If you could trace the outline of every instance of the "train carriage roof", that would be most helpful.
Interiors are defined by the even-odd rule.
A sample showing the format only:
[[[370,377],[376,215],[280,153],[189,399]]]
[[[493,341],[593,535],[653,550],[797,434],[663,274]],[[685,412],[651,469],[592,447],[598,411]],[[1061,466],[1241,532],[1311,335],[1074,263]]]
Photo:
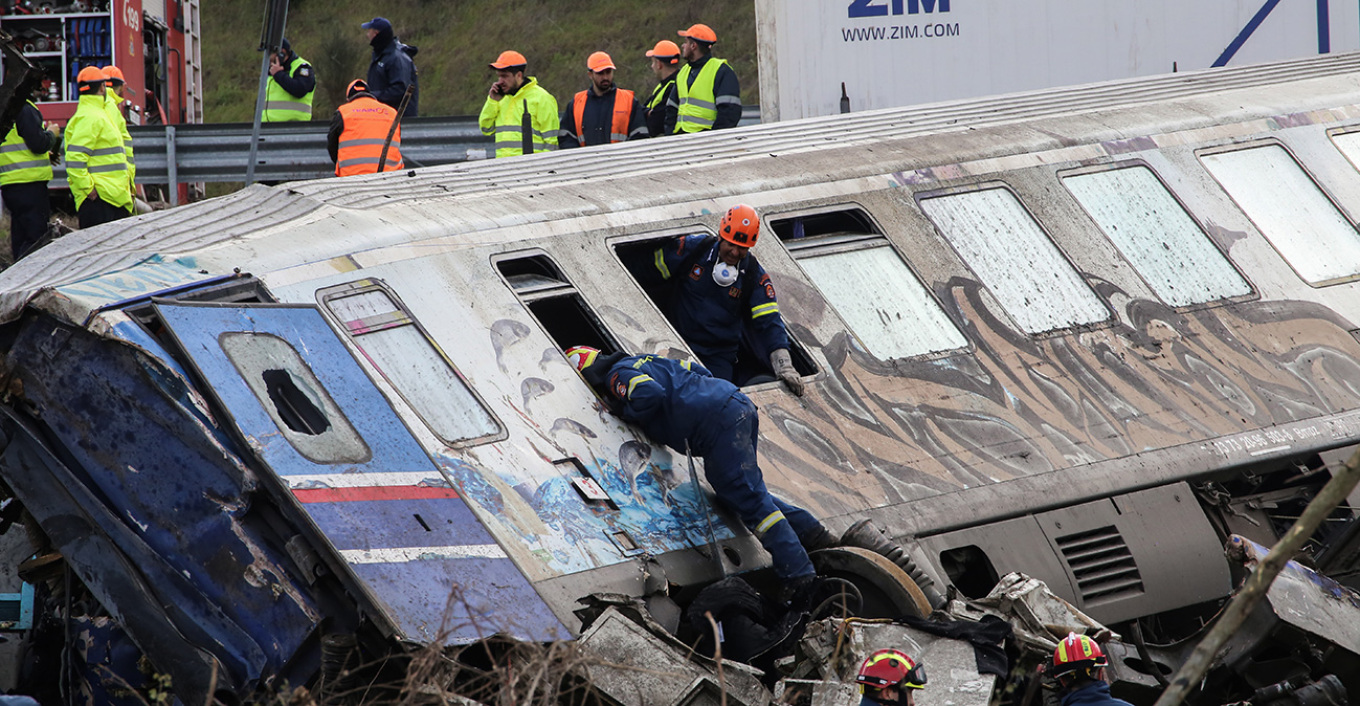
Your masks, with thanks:
[[[229,195],[71,233],[0,273],[0,321],[13,321],[29,302],[78,324],[101,305],[238,270],[260,274],[362,252],[516,225],[786,188],[1060,146],[1126,139],[1254,119],[1285,118],[1353,103],[1360,90],[1360,53],[1346,53],[1286,62],[1181,73],[895,109],[877,110],[502,160],[474,161],[397,173],[250,187]],[[941,136],[927,147],[923,136]]]

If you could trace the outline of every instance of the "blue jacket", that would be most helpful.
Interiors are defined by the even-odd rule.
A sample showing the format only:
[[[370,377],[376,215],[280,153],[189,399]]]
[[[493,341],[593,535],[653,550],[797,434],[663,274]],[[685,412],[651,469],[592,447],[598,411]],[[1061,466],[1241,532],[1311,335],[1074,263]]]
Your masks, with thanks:
[[[702,365],[647,355],[603,358],[596,363],[609,366],[603,378],[606,395],[613,401],[616,411],[624,420],[640,426],[649,437],[683,453],[686,449],[686,440],[698,445],[697,433],[707,424],[722,424],[719,413],[733,396],[744,397],[735,385],[712,376]],[[702,455],[706,449],[692,448],[696,454]]]
[[[739,263],[741,274],[731,287],[720,287],[711,274],[718,255],[718,238],[704,235],[682,236],[657,251],[654,260],[662,280],[678,278],[668,314],[681,335],[701,359],[719,358],[732,361],[736,359],[743,333],[748,334],[758,354],[767,357],[773,350],[789,347],[789,341],[779,309],[772,281],[752,252]]]
[[[403,117],[418,117],[419,88],[416,69],[412,57],[415,53],[415,48],[404,45],[393,36],[391,30],[383,30],[372,41],[373,52],[366,79],[368,90],[377,100],[394,108],[398,108],[408,85],[415,87]]]
[[[1094,681],[1062,696],[1062,706],[1132,706],[1128,702],[1112,697],[1110,693],[1110,686],[1102,681]]]

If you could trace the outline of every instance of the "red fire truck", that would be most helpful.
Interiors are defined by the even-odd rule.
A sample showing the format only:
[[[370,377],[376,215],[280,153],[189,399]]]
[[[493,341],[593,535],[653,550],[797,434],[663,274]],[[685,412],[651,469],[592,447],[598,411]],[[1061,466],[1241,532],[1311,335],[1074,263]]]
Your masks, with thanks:
[[[0,27],[14,37],[29,60],[44,68],[50,82],[38,105],[46,121],[63,125],[74,114],[77,104],[76,77],[81,67],[117,65],[123,72],[127,83],[124,108],[129,124],[169,124],[202,122],[202,77],[199,20],[200,0],[0,0]]]

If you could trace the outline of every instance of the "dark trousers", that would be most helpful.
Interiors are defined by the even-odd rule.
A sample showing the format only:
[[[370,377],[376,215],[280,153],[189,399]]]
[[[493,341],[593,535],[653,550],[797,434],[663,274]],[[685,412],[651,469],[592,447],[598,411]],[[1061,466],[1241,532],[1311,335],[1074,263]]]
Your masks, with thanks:
[[[50,215],[50,205],[47,181],[28,182],[0,185],[0,191],[5,209],[10,213],[10,241],[13,258],[17,260],[24,255],[46,234]]]
[[[84,201],[78,209],[79,227],[84,229],[130,216],[130,211],[126,208],[109,204],[103,201],[95,194],[91,194]]]
[[[821,523],[807,511],[772,496],[767,489],[757,462],[758,416],[756,408],[744,395],[734,394],[694,436],[692,440],[695,452],[703,458],[706,477],[721,502],[738,515],[770,554],[776,575],[784,580],[814,575],[815,570],[799,537],[816,533]]]

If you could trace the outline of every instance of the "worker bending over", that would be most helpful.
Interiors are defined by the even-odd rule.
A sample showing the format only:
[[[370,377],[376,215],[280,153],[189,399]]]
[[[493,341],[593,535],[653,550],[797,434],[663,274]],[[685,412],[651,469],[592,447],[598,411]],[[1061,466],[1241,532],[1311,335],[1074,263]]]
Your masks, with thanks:
[[[756,406],[731,383],[714,377],[701,365],[652,356],[627,356],[621,353],[604,355],[596,348],[578,346],[566,349],[567,358],[612,410],[626,421],[639,425],[649,437],[681,452],[691,453],[703,458],[705,476],[721,503],[738,515],[772,557],[775,572],[781,580],[785,599],[793,601],[799,610],[809,607],[796,604],[810,599],[816,574],[805,547],[814,549],[835,544],[828,531],[810,512],[776,498],[767,490],[757,461],[758,417]]]

